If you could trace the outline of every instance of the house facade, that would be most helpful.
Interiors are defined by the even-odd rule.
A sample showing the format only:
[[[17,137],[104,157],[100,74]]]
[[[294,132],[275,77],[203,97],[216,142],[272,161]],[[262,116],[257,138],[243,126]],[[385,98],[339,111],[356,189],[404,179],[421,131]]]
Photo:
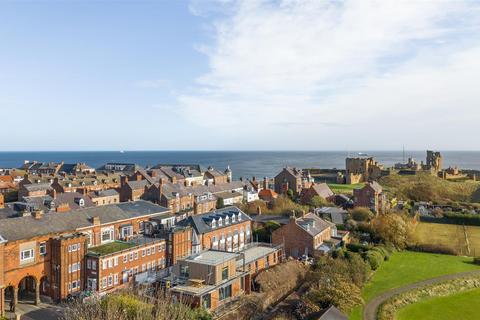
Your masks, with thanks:
[[[142,238],[145,228],[145,223],[154,217],[165,216],[171,216],[167,209],[154,204],[143,201],[132,202],[80,209],[62,213],[36,211],[29,216],[2,219],[0,226],[0,237],[2,241],[3,259],[0,259],[4,264],[1,274],[4,280],[4,287],[0,289],[1,296],[18,304],[20,292],[33,296],[36,303],[40,302],[40,295],[45,295],[56,301],[64,299],[69,295],[73,295],[85,290],[87,286],[86,270],[87,266],[86,258],[94,248],[119,241],[124,245]],[[163,256],[155,255],[156,265]],[[139,250],[138,246],[127,246],[131,250]]]
[[[357,207],[364,207],[369,208],[373,212],[377,214],[385,213],[388,208],[388,201],[386,195],[383,191],[382,185],[374,181],[366,184],[363,188],[359,189],[354,189],[354,205]]]
[[[272,234],[272,243],[279,245],[283,244],[285,249],[285,255],[297,258],[303,255],[307,255],[311,256],[319,254],[323,251],[322,245],[327,241],[332,241],[332,237],[337,237],[337,230],[335,224],[322,219],[313,213],[309,213],[298,217],[292,216],[288,223],[275,230]]]
[[[279,194],[287,194],[288,190],[292,190],[295,194],[299,194],[303,188],[309,188],[312,183],[313,183],[313,179],[310,175],[310,173],[304,170],[290,167],[285,167],[280,173],[275,176],[274,181],[274,191]]]

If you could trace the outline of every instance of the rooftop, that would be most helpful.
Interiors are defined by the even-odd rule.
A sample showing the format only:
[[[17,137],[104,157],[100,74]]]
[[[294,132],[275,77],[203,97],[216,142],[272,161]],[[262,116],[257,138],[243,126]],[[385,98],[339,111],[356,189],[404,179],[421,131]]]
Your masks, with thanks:
[[[235,259],[240,255],[238,253],[219,251],[213,250],[209,250],[184,258],[183,260],[188,262],[192,262],[200,264],[210,265],[215,266],[230,260]]]
[[[109,243],[99,246],[91,248],[87,251],[91,254],[99,256],[103,256],[128,249],[136,246],[137,245],[133,242],[114,241],[114,242]]]

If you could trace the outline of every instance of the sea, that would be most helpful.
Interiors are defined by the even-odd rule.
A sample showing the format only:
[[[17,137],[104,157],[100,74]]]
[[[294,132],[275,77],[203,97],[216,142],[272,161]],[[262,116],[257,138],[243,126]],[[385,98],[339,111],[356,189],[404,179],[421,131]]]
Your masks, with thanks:
[[[267,151],[80,151],[60,152],[56,151],[42,152],[0,152],[0,168],[17,168],[26,160],[34,161],[74,163],[84,162],[92,167],[97,168],[108,162],[118,162],[135,163],[145,167],[160,163],[167,164],[198,164],[205,167],[211,166],[222,171],[228,166],[231,168],[235,179],[242,177],[249,178],[254,176],[258,178],[269,177],[274,177],[283,167],[288,166],[300,168],[331,168],[344,169],[346,156],[368,155],[373,157],[386,166],[391,166],[399,162],[403,162],[404,158],[412,157],[418,161],[425,161],[427,151],[404,151],[398,151]],[[450,166],[465,169],[480,170],[480,151],[441,151],[443,158],[444,167]]]

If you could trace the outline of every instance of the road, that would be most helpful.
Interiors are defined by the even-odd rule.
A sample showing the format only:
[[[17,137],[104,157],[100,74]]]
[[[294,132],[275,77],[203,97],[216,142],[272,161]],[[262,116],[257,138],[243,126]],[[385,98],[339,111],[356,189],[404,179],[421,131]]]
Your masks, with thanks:
[[[471,271],[454,274],[446,275],[437,277],[414,283],[406,286],[393,289],[385,292],[371,300],[364,308],[363,317],[364,320],[376,320],[377,311],[381,304],[393,296],[423,287],[455,279],[469,276],[480,275],[480,270]]]

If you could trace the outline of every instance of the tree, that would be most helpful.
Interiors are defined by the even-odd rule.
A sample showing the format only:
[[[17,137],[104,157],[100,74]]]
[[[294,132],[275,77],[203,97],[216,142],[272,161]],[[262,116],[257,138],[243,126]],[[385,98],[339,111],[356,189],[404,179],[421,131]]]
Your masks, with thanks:
[[[223,198],[217,198],[216,207],[218,209],[220,209],[224,207],[224,202]]]
[[[360,288],[348,279],[337,274],[329,275],[331,274],[323,274],[319,280],[319,281],[312,285],[307,293],[306,298],[312,303],[322,309],[334,305],[343,312],[348,313],[356,306],[362,304],[361,292]]]
[[[360,222],[369,221],[372,217],[373,219],[374,215],[372,211],[365,207],[358,207],[354,209],[353,209],[350,213],[354,221]]]
[[[399,249],[404,249],[411,241],[413,237],[414,225],[412,219],[407,215],[403,213],[389,213],[391,214],[381,215],[372,220],[372,226],[374,237],[386,244],[390,244]]]
[[[288,189],[287,194],[288,197],[292,200],[294,200],[294,193],[292,189]]]
[[[323,198],[317,195],[313,197],[312,197],[309,203],[310,206],[313,207],[317,208],[319,207],[332,206],[332,204],[330,202]]]

